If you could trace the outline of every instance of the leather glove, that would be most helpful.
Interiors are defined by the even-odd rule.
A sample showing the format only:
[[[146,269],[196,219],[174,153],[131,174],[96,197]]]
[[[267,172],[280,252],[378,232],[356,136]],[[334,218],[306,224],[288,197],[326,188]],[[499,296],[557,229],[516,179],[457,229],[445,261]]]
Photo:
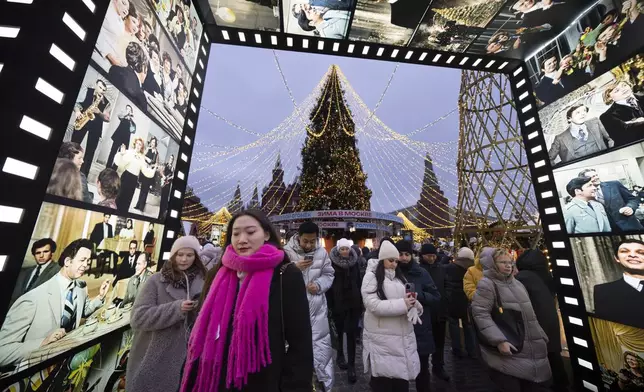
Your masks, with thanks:
[[[422,322],[419,316],[417,308],[413,307],[412,306],[407,313],[407,317],[408,319],[413,325],[420,324],[422,325]]]

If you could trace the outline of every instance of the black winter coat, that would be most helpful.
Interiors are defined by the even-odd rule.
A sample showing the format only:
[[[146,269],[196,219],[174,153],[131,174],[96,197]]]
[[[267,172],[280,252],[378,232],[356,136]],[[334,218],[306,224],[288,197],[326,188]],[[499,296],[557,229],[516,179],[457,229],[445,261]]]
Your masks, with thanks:
[[[311,376],[313,372],[313,360],[312,335],[306,291],[302,274],[285,256],[284,262],[275,268],[269,294],[268,332],[272,363],[258,372],[248,376],[248,383],[240,392],[312,392]],[[225,389],[227,363],[225,359],[222,365],[222,374],[219,391],[239,392],[235,389]],[[193,366],[187,390],[193,391],[192,386],[197,374],[198,366]],[[282,285],[280,285],[280,269],[284,263],[290,263],[282,277]],[[284,335],[289,345],[288,353],[285,353]],[[232,335],[232,327],[227,338],[229,345]],[[284,325],[282,325],[282,308],[283,310]]]
[[[539,250],[528,250],[521,255],[517,261],[517,267],[519,271],[515,278],[524,285],[529,295],[537,320],[548,337],[548,352],[560,352],[562,348],[559,319],[555,304],[555,298],[541,276],[545,274],[549,275],[547,268],[547,262],[545,257]]]
[[[428,272],[439,292],[441,297],[439,302],[432,305],[432,317],[434,322],[443,321],[446,319],[448,311],[448,307],[446,285],[446,272],[445,265],[439,265],[438,260],[432,264],[423,263],[419,265]]]
[[[435,350],[435,345],[432,330],[432,308],[436,306],[441,300],[441,296],[429,273],[425,270],[416,262],[413,261],[407,265],[400,263],[399,265],[408,282],[414,284],[417,295],[417,299],[423,306],[424,310],[421,318],[422,324],[413,325],[417,343],[417,349],[420,356],[433,354]]]
[[[457,319],[465,319],[469,316],[467,311],[469,302],[463,287],[463,280],[468,268],[474,265],[474,261],[467,259],[456,259],[454,262],[449,264],[444,267],[446,272],[446,279],[445,283],[448,306],[448,316]]]

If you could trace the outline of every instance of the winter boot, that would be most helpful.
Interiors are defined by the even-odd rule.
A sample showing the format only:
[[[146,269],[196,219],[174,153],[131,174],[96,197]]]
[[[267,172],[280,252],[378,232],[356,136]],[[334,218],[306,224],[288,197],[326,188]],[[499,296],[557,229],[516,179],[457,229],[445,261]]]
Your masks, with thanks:
[[[343,352],[338,352],[337,359],[337,366],[342,370],[346,370],[348,369],[348,365],[345,359],[344,354]]]

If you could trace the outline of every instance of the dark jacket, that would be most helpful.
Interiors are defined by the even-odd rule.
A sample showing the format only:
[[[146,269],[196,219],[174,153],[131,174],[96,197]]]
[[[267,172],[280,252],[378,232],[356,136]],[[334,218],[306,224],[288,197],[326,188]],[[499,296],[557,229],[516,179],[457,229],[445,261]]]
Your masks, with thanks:
[[[333,314],[340,314],[352,309],[361,311],[363,306],[361,291],[362,282],[357,254],[352,248],[350,258],[355,258],[355,264],[346,269],[336,264],[340,257],[337,247],[334,247],[329,254],[335,274],[330,293],[327,297],[329,307]]]
[[[108,80],[112,81],[112,82],[117,89],[126,94],[131,101],[138,105],[141,110],[147,111],[147,101],[143,89],[136,73],[131,67],[112,66],[108,73]]]
[[[548,274],[546,257],[539,250],[527,250],[521,255],[517,261],[517,267],[519,271],[515,278],[523,284],[528,292],[532,305],[538,321],[548,337],[549,341],[547,345],[548,352],[555,353],[561,352],[561,340],[559,320],[555,304],[555,296],[544,280],[543,276]]]
[[[633,211],[637,210],[639,204],[639,200],[629,192],[627,188],[618,181],[611,181],[601,182],[601,189],[604,199],[603,204],[608,215],[611,225],[615,231],[641,230],[644,228],[637,219],[634,214],[630,216],[625,216],[618,211],[624,207],[630,207]]]
[[[627,124],[627,122],[631,121],[639,117],[644,117],[644,112],[642,109],[644,103],[641,98],[636,98],[639,107],[635,108],[630,106],[613,103],[605,112],[600,115],[600,120],[615,143],[616,147],[644,138],[644,123],[639,122]]]
[[[367,260],[363,251],[359,246],[353,244],[352,249],[355,251],[358,256],[358,262],[361,280],[363,278],[366,272],[367,264]]]
[[[440,265],[438,259],[432,264],[421,263],[420,266],[428,272],[439,292],[441,297],[439,302],[432,304],[431,309],[433,322],[442,321],[446,320],[448,307],[446,287],[445,285],[446,279],[446,270],[444,265]]]
[[[418,354],[422,356],[433,354],[435,350],[435,345],[432,330],[432,326],[431,309],[437,305],[441,300],[441,296],[429,273],[416,262],[412,261],[407,265],[400,263],[400,267],[408,282],[414,284],[417,295],[417,300],[423,305],[424,311],[421,317],[422,324],[418,324],[414,325],[414,330],[416,337]]]
[[[123,279],[127,279],[135,275],[136,269],[136,262],[141,252],[137,251],[134,255],[134,263],[131,265],[129,260],[130,256],[129,252],[123,257],[119,266],[117,273],[113,282],[114,286],[118,281]]]
[[[98,222],[95,226],[90,235],[90,241],[94,243],[98,247],[104,238],[113,238],[113,228],[111,224],[106,224],[108,233],[104,233],[103,226],[104,222]]]
[[[622,278],[612,282],[600,284],[594,286],[594,314],[596,317],[639,328],[644,328],[644,313],[637,307],[644,299],[644,290],[639,292],[631,286]]]
[[[282,284],[280,288],[280,269],[284,263],[291,263],[286,256],[284,260],[274,271],[269,294],[268,329],[269,343],[272,362],[257,373],[249,374],[247,383],[241,392],[311,392],[312,388],[311,378],[313,373],[313,356],[312,335],[306,291],[302,274],[294,265],[289,264],[282,277]],[[199,365],[193,367],[188,383],[188,390],[193,390],[192,386],[196,377]],[[226,377],[222,376],[219,391],[236,391],[225,388]],[[283,333],[290,346],[286,354]],[[223,359],[222,368],[223,373],[227,368],[227,359]],[[228,338],[229,343],[233,332],[231,327]],[[213,269],[210,274],[217,274]],[[284,324],[282,324],[282,314],[284,319]]]
[[[468,299],[464,291],[463,283],[463,279],[468,269],[474,265],[474,260],[463,258],[457,258],[454,262],[445,266],[446,279],[445,284],[448,307],[448,316],[457,319],[466,319],[468,316],[467,311],[469,303]]]

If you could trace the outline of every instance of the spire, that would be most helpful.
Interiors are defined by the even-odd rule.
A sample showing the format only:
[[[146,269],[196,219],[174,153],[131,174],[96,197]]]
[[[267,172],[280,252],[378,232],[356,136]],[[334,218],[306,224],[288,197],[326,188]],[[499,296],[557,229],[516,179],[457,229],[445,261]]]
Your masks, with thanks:
[[[436,175],[433,168],[433,162],[431,156],[427,152],[425,159],[425,167],[424,174],[423,183],[425,187],[437,187],[439,186]]]
[[[258,186],[256,181],[255,185],[251,199],[248,205],[248,208],[254,209],[259,208]]]
[[[240,183],[239,184],[239,180],[233,197],[229,203],[227,209],[228,207],[229,212],[232,214],[239,212],[243,210],[243,203],[241,197]]]
[[[278,151],[278,154],[274,170],[283,170],[281,160],[281,151]]]

